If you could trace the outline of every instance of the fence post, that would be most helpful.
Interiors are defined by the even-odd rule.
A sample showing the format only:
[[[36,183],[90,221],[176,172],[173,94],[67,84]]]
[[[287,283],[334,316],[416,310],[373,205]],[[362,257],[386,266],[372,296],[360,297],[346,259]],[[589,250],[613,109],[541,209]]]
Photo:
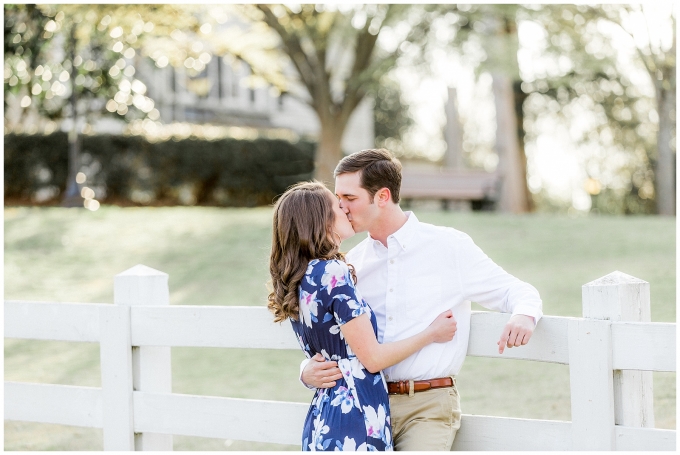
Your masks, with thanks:
[[[134,450],[133,402],[132,391],[132,372],[130,324],[130,307],[112,305],[103,307],[100,311],[100,354],[102,393],[103,425],[103,445],[105,450],[127,451]]]
[[[570,320],[568,324],[569,369],[570,377],[572,433],[572,450],[613,450],[615,446],[615,432],[613,387],[610,322],[579,318]]]
[[[114,304],[129,307],[140,305],[169,305],[168,274],[159,271],[143,265],[137,265],[115,276],[114,284]],[[135,391],[159,393],[171,393],[171,354],[170,347],[160,346],[131,347],[132,369],[132,385]],[[156,450],[169,451],[173,450],[172,435],[152,433],[135,433],[134,438],[134,450]]]
[[[650,289],[649,283],[621,272],[616,271],[584,285],[582,289],[583,301],[583,314],[585,318],[608,320],[615,322],[651,322]],[[615,424],[625,426],[654,428],[653,394],[653,372],[649,371],[625,370],[614,370],[613,376],[615,408]]]

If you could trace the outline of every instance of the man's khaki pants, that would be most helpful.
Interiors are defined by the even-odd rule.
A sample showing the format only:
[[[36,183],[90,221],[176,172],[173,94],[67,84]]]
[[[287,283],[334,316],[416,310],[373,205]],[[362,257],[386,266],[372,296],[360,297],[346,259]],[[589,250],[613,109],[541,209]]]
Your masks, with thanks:
[[[389,395],[394,448],[398,451],[449,451],[457,431],[460,427],[461,415],[459,395],[454,382],[452,387],[439,388],[415,393],[411,396],[407,394],[401,395]]]

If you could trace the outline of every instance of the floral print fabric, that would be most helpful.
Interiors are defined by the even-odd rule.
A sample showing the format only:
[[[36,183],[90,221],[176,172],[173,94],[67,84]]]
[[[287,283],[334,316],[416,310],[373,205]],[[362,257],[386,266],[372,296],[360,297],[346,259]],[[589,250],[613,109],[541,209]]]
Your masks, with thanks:
[[[371,373],[365,369],[344,339],[340,326],[365,313],[369,314],[374,332],[377,333],[377,325],[375,316],[354,285],[347,264],[338,260],[312,260],[299,288],[300,316],[299,321],[291,320],[300,345],[308,358],[320,353],[328,360],[337,361],[343,376],[333,388],[317,389],[305,421],[302,438],[302,451],[342,451],[393,450],[391,436],[389,405],[387,390],[382,373]]]

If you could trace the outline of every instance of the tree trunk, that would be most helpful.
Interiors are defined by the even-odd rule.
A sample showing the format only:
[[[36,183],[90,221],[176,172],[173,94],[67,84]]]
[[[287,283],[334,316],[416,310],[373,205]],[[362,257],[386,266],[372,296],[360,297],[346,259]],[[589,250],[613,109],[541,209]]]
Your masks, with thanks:
[[[499,211],[507,213],[523,213],[528,211],[526,192],[526,168],[523,164],[520,154],[519,142],[517,136],[517,121],[515,113],[512,83],[509,77],[500,73],[494,73],[492,85],[495,100],[497,128],[496,133],[496,148],[499,159],[498,167],[501,180],[501,191],[499,203]]]
[[[315,159],[315,178],[325,184],[332,190],[334,187],[334,179],[333,172],[338,163],[343,157],[343,153],[341,144],[346,125],[344,122],[330,120],[324,121],[322,119]]]
[[[534,211],[535,208],[533,198],[528,186],[527,179],[527,160],[525,150],[525,138],[526,132],[523,125],[524,116],[523,113],[523,104],[528,95],[521,90],[522,80],[516,80],[512,82],[513,90],[513,94],[517,128],[517,132],[518,150],[520,162],[520,170],[522,174],[521,178],[524,183],[524,196],[526,200],[527,211]]]
[[[65,207],[77,207],[82,206],[83,199],[80,194],[79,184],[76,181],[76,177],[78,170],[79,157],[80,153],[79,148],[78,132],[71,130],[68,135],[68,172],[66,190],[61,205]]]
[[[521,82],[518,59],[519,41],[515,16],[517,7],[506,5],[492,7],[493,14],[487,19],[490,32],[486,36],[484,49],[489,56],[485,66],[492,75],[497,119],[496,149],[499,157],[498,169],[502,180],[500,198],[498,207],[502,212],[521,213],[529,211],[534,203],[528,188],[526,158],[524,151],[523,106],[524,95],[521,89]]]
[[[72,90],[70,98],[71,113],[73,124],[68,136],[68,172],[66,188],[64,196],[62,200],[62,206],[67,207],[77,207],[82,206],[82,199],[79,186],[75,179],[79,169],[80,156],[77,126],[77,98],[75,81],[77,74],[77,69],[74,63],[76,55],[76,37],[75,35],[76,27],[74,23],[71,30],[70,43],[71,74],[70,75]]]
[[[657,82],[657,102],[659,118],[659,127],[657,137],[657,159],[654,171],[655,173],[656,193],[655,197],[658,215],[676,216],[676,186],[675,153],[672,141],[676,140],[675,129],[675,122],[671,114],[676,105],[676,83],[675,67],[671,70],[667,72],[669,77]]]
[[[446,116],[445,139],[447,146],[444,161],[445,167],[452,169],[464,169],[462,142],[463,142],[463,132],[457,107],[457,89],[448,87],[448,99],[445,106]]]

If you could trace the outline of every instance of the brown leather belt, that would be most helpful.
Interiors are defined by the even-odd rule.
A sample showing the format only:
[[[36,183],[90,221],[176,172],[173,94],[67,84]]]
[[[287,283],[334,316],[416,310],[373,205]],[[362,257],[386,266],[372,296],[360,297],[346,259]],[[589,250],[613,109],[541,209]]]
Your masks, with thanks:
[[[413,391],[418,392],[437,388],[450,387],[454,385],[454,380],[450,377],[445,377],[443,378],[438,378],[434,379],[413,381]],[[407,381],[387,382],[388,394],[409,394],[409,383],[412,381],[405,380]]]

